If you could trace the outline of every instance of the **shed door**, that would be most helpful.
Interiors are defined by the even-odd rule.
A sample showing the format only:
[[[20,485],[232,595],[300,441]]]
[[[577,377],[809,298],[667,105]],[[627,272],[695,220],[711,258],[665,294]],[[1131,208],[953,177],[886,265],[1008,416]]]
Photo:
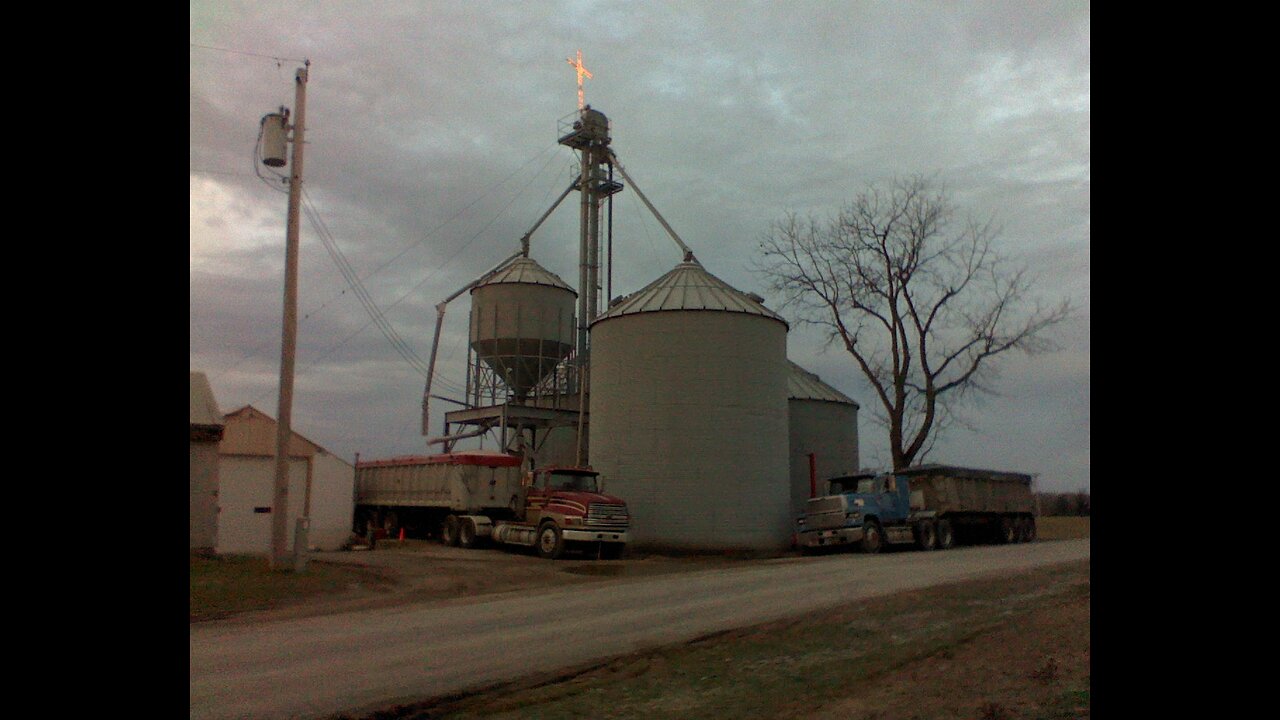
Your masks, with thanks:
[[[217,552],[221,554],[256,554],[269,555],[271,550],[271,532],[273,513],[260,510],[272,507],[275,470],[274,458],[268,457],[250,457],[225,455],[220,457],[219,470],[220,481],[217,544]],[[292,537],[296,519],[302,516],[305,500],[307,461],[303,458],[290,459],[288,507],[288,548],[292,550]]]

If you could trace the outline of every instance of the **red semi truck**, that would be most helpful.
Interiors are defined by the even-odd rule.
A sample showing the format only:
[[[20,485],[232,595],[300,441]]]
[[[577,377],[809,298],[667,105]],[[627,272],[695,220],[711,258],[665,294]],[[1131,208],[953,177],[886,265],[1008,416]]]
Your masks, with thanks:
[[[423,456],[407,456],[356,463],[356,532],[363,535],[369,527],[384,529],[393,535],[401,528],[416,537],[436,536],[446,545],[470,548],[488,542],[536,548],[540,556],[554,560],[569,550],[581,550],[606,560],[620,557],[628,540],[629,516],[624,500],[603,493],[598,472],[588,468],[550,466],[522,472],[520,457],[498,452],[473,451]]]

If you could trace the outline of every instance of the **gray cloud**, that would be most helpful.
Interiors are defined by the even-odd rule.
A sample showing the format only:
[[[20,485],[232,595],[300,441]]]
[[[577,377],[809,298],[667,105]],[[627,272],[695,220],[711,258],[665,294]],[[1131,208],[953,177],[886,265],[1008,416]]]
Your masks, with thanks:
[[[1037,471],[1053,490],[1088,487],[1089,95],[1089,12],[1087,3],[737,2],[729,7],[713,2],[218,2],[191,1],[191,364],[209,373],[220,404],[231,409],[250,402],[275,414],[286,196],[254,177],[252,155],[261,116],[294,103],[293,73],[302,57],[312,61],[307,97],[306,195],[389,322],[423,360],[429,355],[435,303],[518,248],[519,238],[574,176],[574,156],[556,143],[558,123],[576,108],[576,79],[564,59],[580,48],[594,77],[586,81],[586,100],[611,117],[615,148],[630,174],[711,271],[743,290],[764,291],[750,264],[761,232],[787,210],[828,215],[870,181],[916,172],[937,175],[964,209],[1000,221],[1003,246],[1044,277],[1041,290],[1049,299],[1071,295],[1084,311],[1060,353],[1006,363],[996,397],[970,409],[978,434],[958,430],[935,452],[936,458]],[[418,412],[423,380],[370,323],[309,222],[303,218],[296,428],[343,457],[422,452]],[[679,262],[676,247],[629,189],[615,198],[615,295],[635,290]],[[534,258],[574,285],[577,279],[577,196],[571,196],[534,237]],[[789,341],[791,357],[861,402],[867,414],[874,398],[837,348],[823,353],[821,339],[798,329]],[[463,384],[467,304],[464,297],[450,306],[439,366],[446,383]],[[871,422],[862,423],[864,455],[881,445]]]

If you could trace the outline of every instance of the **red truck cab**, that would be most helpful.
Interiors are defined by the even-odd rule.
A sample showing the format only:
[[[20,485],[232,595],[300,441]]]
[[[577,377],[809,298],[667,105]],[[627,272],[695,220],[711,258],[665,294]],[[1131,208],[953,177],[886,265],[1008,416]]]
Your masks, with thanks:
[[[548,466],[529,472],[525,479],[526,491],[521,525],[537,528],[535,545],[539,554],[547,558],[558,558],[569,544],[598,543],[599,555],[606,559],[619,557],[628,539],[629,515],[625,502],[620,498],[601,492],[599,473],[589,468],[558,466]]]

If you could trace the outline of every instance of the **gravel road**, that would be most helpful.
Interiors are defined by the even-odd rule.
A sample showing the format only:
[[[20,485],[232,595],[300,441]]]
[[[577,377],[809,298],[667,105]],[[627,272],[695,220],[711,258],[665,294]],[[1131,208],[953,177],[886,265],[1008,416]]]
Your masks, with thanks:
[[[690,639],[713,632],[764,622],[893,592],[1091,557],[1089,539],[1000,546],[961,547],[943,552],[896,552],[870,556],[853,553],[810,558],[783,558],[733,568],[599,582],[529,595],[513,593],[256,624],[195,624],[190,633],[190,715],[193,720],[240,718],[313,718],[377,708],[412,701]]]

